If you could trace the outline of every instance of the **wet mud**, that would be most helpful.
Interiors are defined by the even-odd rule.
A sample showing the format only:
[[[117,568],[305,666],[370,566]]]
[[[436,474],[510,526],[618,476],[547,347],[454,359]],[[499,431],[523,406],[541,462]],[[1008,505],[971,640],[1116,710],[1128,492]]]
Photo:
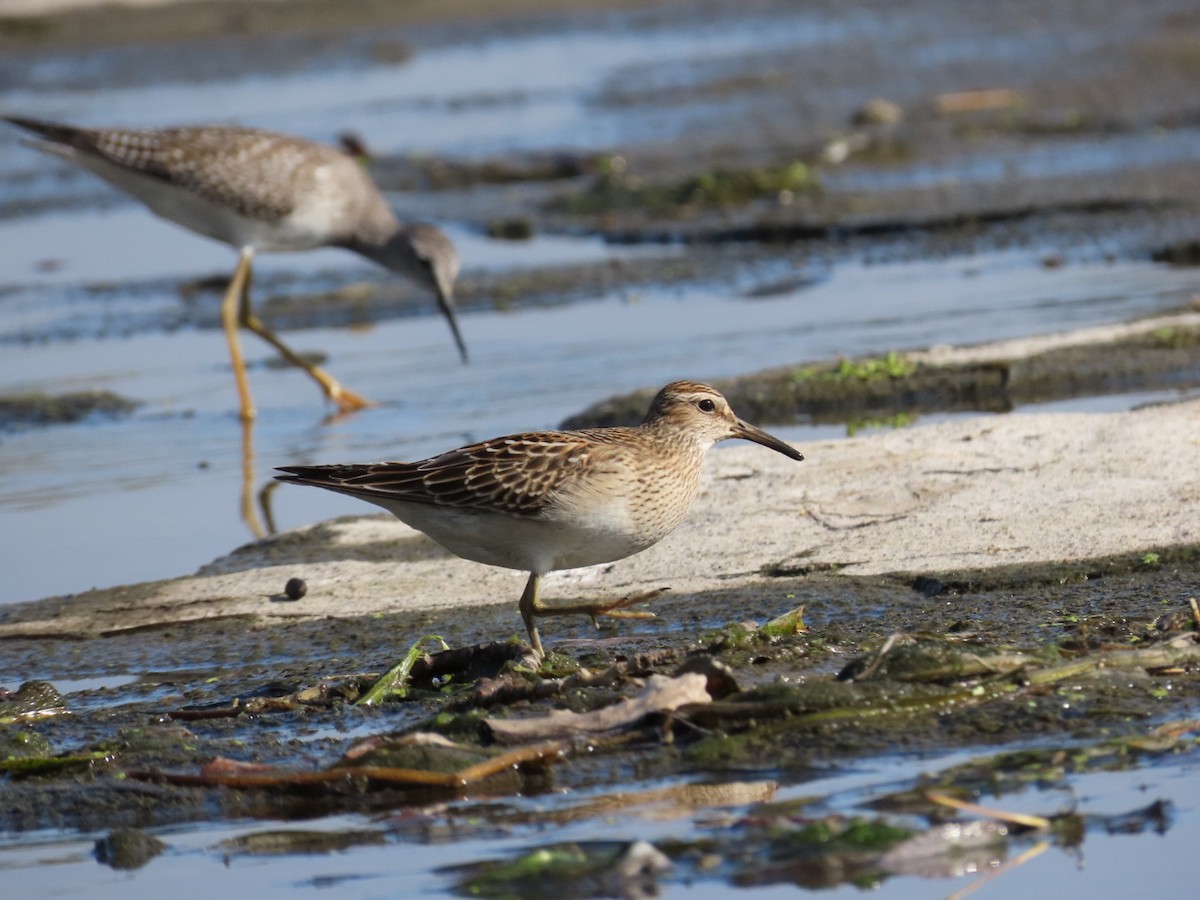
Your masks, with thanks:
[[[0,432],[32,427],[69,424],[89,421],[98,417],[117,418],[131,413],[138,407],[137,402],[108,391],[84,391],[52,395],[42,393],[28,394],[0,395]]]
[[[1036,737],[1061,742],[1135,737],[1200,701],[1197,588],[1200,583],[1200,550],[1186,547],[1080,562],[998,569],[853,577],[787,563],[765,566],[760,579],[738,590],[656,598],[652,621],[606,623],[598,633],[582,616],[555,620],[550,656],[535,673],[518,642],[492,642],[513,632],[515,614],[507,605],[419,614],[328,619],[265,625],[243,618],[137,630],[89,640],[8,639],[1,648],[10,667],[98,677],[134,675],[135,681],[62,696],[46,683],[29,683],[0,698],[6,780],[0,826],[7,830],[163,825],[229,815],[276,817],[377,808],[460,791],[452,784],[399,783],[382,769],[430,771],[430,759],[378,755],[380,738],[434,732],[454,741],[471,762],[502,753],[491,719],[535,719],[553,710],[595,711],[637,694],[650,676],[703,672],[712,701],[646,717],[604,738],[570,734],[554,765],[539,763],[522,776],[483,785],[484,793],[595,788],[623,769],[667,779],[682,772],[805,771],[890,752],[1029,742]],[[419,653],[403,695],[371,706],[354,705],[380,673],[426,634],[454,635],[453,649]],[[375,735],[364,771],[337,774],[356,736]],[[431,751],[443,771],[455,753]],[[239,763],[227,772],[213,766],[221,759]],[[594,740],[586,754],[575,741]]]

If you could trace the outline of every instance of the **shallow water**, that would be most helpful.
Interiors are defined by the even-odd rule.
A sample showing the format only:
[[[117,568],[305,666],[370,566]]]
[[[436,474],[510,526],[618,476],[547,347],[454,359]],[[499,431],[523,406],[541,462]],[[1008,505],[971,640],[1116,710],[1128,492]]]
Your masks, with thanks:
[[[661,800],[665,784],[661,782],[624,784],[620,815],[572,815],[605,795],[577,792],[471,802],[469,798],[423,809],[409,807],[372,816],[340,815],[297,822],[247,821],[214,825],[187,825],[152,831],[168,848],[138,871],[113,870],[95,861],[92,844],[103,833],[65,836],[38,832],[0,839],[0,868],[7,887],[18,896],[43,895],[51,869],[56,895],[100,898],[138,896],[210,897],[219,892],[270,898],[336,889],[338,897],[455,896],[452,866],[513,857],[536,848],[574,841],[690,841],[713,837],[731,846],[739,840],[736,822],[754,811],[751,804],[694,807]],[[934,858],[926,875],[893,875],[873,886],[873,895],[899,900],[940,896],[983,886],[980,896],[1073,896],[1124,898],[1141,895],[1150,872],[1158,885],[1181,884],[1190,872],[1191,851],[1200,836],[1200,810],[1189,787],[1196,777],[1195,761],[1186,758],[1147,768],[1069,776],[1063,783],[1006,796],[994,804],[1006,811],[1048,816],[1074,809],[1084,816],[1120,816],[1162,799],[1172,804],[1168,827],[1158,833],[1092,826],[1078,847],[1041,846],[1035,837],[1010,838],[988,852],[963,854],[957,865]],[[918,777],[970,760],[968,753],[936,757],[895,757],[864,761],[856,769],[780,784],[766,775],[744,774],[740,791],[780,802],[814,797],[805,814],[871,815],[863,804],[911,785]],[[336,833],[375,832],[380,842],[324,854],[247,855],[228,852],[220,842],[289,828]],[[734,885],[723,873],[697,877],[677,867],[658,878],[659,896],[794,897],[798,886],[784,882],[757,886]],[[862,885],[823,887],[822,896],[861,897]],[[633,800],[640,792],[649,792],[645,805]],[[1022,864],[1011,864],[1023,852],[1032,857]]]

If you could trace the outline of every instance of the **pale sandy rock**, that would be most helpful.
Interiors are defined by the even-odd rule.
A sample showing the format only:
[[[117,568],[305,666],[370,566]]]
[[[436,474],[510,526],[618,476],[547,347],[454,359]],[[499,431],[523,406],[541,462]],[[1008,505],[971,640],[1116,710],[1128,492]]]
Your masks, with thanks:
[[[1074,347],[1107,344],[1154,332],[1160,329],[1192,329],[1200,327],[1200,313],[1174,313],[1126,323],[1115,323],[1054,333],[1035,335],[978,345],[932,347],[927,350],[904,354],[912,362],[939,365],[963,365],[1028,358],[1046,352]]]

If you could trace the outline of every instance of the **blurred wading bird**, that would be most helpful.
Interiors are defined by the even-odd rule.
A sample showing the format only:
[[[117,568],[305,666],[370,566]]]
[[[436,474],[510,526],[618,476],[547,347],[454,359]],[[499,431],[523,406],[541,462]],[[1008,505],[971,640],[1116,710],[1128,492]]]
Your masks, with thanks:
[[[221,316],[237,384],[243,420],[255,417],[237,329],[245,326],[276,348],[285,359],[307,372],[342,412],[368,406],[367,400],[341,386],[333,377],[289,348],[252,312],[249,294],[254,252],[302,251],[328,246],[351,250],[432,290],[451,329],[464,363],[468,358],[453,306],[453,287],[461,265],[455,247],[444,233],[430,224],[400,224],[362,165],[349,155],[332,147],[277,133],[235,126],[193,126],[152,130],[90,129],[6,115],[3,119],[39,136],[27,144],[87,169],[144,203],[151,211],[190,230],[233,246],[241,255],[222,304]]]
[[[804,458],[794,447],[737,418],[723,396],[709,386],[683,381],[667,385],[656,395],[643,422],[639,426],[520,433],[462,447],[422,461],[280,467],[282,481],[326,488],[377,504],[463,559],[530,572],[519,606],[535,654],[543,655],[535,617],[568,613],[610,614],[640,598],[547,607],[539,599],[540,582],[544,573],[620,560],[654,545],[680,524],[699,492],[701,467],[706,451],[716,442],[737,437],[760,443],[797,461]]]

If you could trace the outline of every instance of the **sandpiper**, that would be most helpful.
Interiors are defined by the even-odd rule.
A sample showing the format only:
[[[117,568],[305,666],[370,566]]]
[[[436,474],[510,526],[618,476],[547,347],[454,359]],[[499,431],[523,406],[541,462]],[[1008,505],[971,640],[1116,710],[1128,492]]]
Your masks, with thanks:
[[[804,456],[789,444],[737,418],[721,393],[703,384],[679,380],[657,393],[643,422],[639,426],[519,433],[465,446],[419,462],[280,467],[282,481],[316,486],[351,495],[382,507],[460,557],[490,565],[530,572],[519,606],[535,655],[544,654],[534,617],[567,613],[607,614],[628,604],[628,600],[545,607],[539,597],[541,578],[548,572],[616,561],[652,546],[680,525],[698,493],[703,456],[714,443],[731,438],[749,439],[799,461]]]
[[[83,167],[137,198],[156,214],[193,231],[233,246],[241,255],[221,307],[222,324],[228,343],[244,420],[255,416],[237,329],[244,326],[271,344],[291,363],[305,370],[342,412],[369,406],[365,399],[341,386],[335,379],[284,344],[252,311],[249,297],[252,260],[256,252],[302,251],[327,246],[349,249],[432,290],[450,326],[464,363],[468,358],[453,306],[453,289],[460,265],[455,247],[444,233],[430,224],[400,224],[362,165],[345,152],[310,141],[252,128],[210,125],[147,130],[93,129],[6,115],[4,120],[40,136],[29,145]]]

